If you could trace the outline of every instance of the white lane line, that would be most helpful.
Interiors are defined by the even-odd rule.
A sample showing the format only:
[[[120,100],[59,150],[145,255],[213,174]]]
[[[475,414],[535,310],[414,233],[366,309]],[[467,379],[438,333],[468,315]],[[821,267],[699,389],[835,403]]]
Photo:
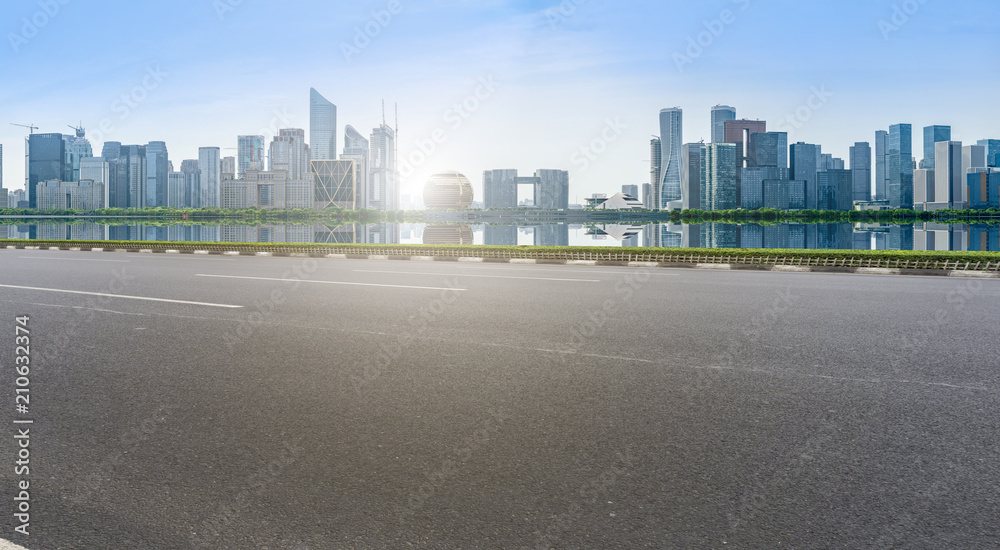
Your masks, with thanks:
[[[600,280],[580,279],[529,277],[508,276],[492,275],[456,274],[421,272],[395,271],[373,270],[353,270],[354,272],[365,273],[397,274],[404,275],[425,275],[451,277],[471,277],[488,278],[511,279],[550,281],[560,281],[587,282],[594,283],[601,282]]]
[[[519,272],[529,272],[533,271],[553,273],[554,271],[571,272],[574,266],[569,266],[554,264],[547,267],[527,267],[515,264],[499,263],[488,263],[481,265],[457,265],[452,267],[467,270],[485,270],[490,269],[505,270]],[[586,274],[594,273],[623,274],[635,273],[636,269],[632,267],[596,267],[585,269]],[[679,276],[677,273],[672,273],[668,270],[657,270],[648,271],[650,275]]]
[[[78,258],[63,258],[41,257],[23,256],[19,256],[20,259],[40,260],[61,261],[81,261],[100,262],[123,263],[132,263],[127,260],[104,260],[100,259]]]
[[[0,287],[5,288],[51,292],[73,294],[107,297],[125,299],[192,305],[197,305],[211,307],[228,308],[233,309],[245,307],[243,306],[178,300],[146,297],[80,291],[57,289],[11,285],[0,284]]]
[[[27,548],[20,546],[3,539],[0,539],[0,550],[28,550]]]
[[[353,286],[362,286],[409,289],[448,291],[465,291],[469,289],[457,288],[429,287],[417,286],[381,284],[350,282],[289,279],[277,278],[235,276],[204,274],[195,274],[195,276],[200,277],[222,278],[235,279],[269,281],[276,281],[290,283],[302,283],[323,284]]]

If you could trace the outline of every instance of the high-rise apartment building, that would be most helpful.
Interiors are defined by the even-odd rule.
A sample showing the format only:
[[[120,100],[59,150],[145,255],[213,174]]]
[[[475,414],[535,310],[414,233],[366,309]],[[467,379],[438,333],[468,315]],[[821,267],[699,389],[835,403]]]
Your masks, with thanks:
[[[951,141],[951,126],[943,125],[931,125],[923,128],[923,140],[924,154],[921,167],[925,169],[934,169],[936,152],[935,144],[944,141]]]
[[[200,147],[199,152],[198,166],[200,171],[200,207],[204,208],[209,207],[220,207],[221,183],[221,152],[219,147]]]
[[[146,174],[145,207],[161,207],[167,205],[167,191],[169,168],[168,152],[165,142],[159,141],[153,141],[146,144]]]
[[[912,128],[911,124],[898,124],[890,126],[888,138],[887,166],[888,191],[890,206],[896,208],[913,208],[913,179]]]
[[[659,117],[661,148],[660,164],[662,173],[658,198],[659,202],[656,209],[667,209],[669,202],[681,200],[682,160],[682,130],[683,114],[680,108],[661,109]]]
[[[852,186],[853,190],[853,201],[866,201],[872,200],[872,193],[871,189],[872,183],[871,169],[872,163],[872,151],[869,142],[856,142],[850,149],[850,170],[852,174],[853,182]]]
[[[83,211],[95,210],[105,207],[102,203],[104,195],[103,184],[88,180],[68,182],[57,179],[36,183],[36,194],[38,206],[38,210],[62,210],[71,209]]]
[[[220,173],[224,175],[229,173],[234,179],[236,175],[237,165],[236,157],[228,156],[230,157],[222,157],[220,164]]]
[[[309,143],[311,151],[311,160],[337,160],[337,110],[336,105],[325,99],[316,89],[310,88],[310,128]]]
[[[354,160],[356,167],[357,189],[358,195],[357,200],[359,208],[369,208],[368,192],[369,188],[370,154],[370,142],[352,126],[347,124],[345,131],[344,149],[341,158],[345,160]]]
[[[243,135],[238,136],[237,159],[237,176],[242,179],[249,170],[263,171],[265,169],[264,152],[265,138],[261,135]]]
[[[723,105],[717,105],[711,109],[711,143],[720,143],[725,142],[725,121],[736,120],[736,111],[734,107]]]
[[[172,208],[183,208],[188,207],[185,201],[185,175],[181,172],[172,172],[168,172],[167,197],[167,201],[166,206]]]
[[[790,146],[790,179],[804,182],[805,192],[805,209],[817,209],[819,204],[818,173],[818,165],[821,155],[819,145],[798,142]]]
[[[36,186],[40,182],[52,180],[61,180],[65,175],[65,142],[62,134],[52,133],[48,134],[31,134],[28,138],[28,176],[27,187],[30,208],[37,208]]]
[[[371,208],[382,211],[398,210],[399,199],[398,176],[396,169],[396,156],[395,131],[387,125],[383,124],[373,129],[370,139],[370,173],[368,199]]]
[[[88,180],[102,184],[102,190],[104,195],[101,202],[107,208],[110,204],[110,188],[111,174],[110,165],[108,161],[102,157],[85,157],[80,160],[80,180]]]

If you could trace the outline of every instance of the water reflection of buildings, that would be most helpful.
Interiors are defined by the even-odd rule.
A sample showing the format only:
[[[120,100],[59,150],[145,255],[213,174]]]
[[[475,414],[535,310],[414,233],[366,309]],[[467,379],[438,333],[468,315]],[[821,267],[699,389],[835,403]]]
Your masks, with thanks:
[[[569,224],[544,224],[528,226],[504,225],[492,225],[486,224],[484,228],[484,245],[511,246],[518,244],[518,234],[519,230],[526,235],[531,234],[534,246],[569,246]]]
[[[608,224],[604,225],[596,225],[588,227],[586,235],[591,236],[609,236],[621,242],[623,247],[639,247],[639,236],[642,231],[642,226],[636,225]]]
[[[310,227],[313,231],[314,242],[332,244],[398,244],[400,240],[400,228],[398,224],[392,223],[378,223],[376,224],[349,224],[338,226],[332,226],[324,224],[319,224]]]
[[[474,235],[471,227],[467,225],[441,225],[439,226],[429,226],[424,229],[423,236],[423,243],[435,245],[469,245],[474,244]]]
[[[108,240],[108,227],[103,225],[91,224],[38,224],[36,232],[37,238],[43,240]],[[13,238],[25,238],[23,237],[10,237]],[[18,226],[10,226],[16,229]],[[23,233],[30,233],[30,231],[26,231]]]

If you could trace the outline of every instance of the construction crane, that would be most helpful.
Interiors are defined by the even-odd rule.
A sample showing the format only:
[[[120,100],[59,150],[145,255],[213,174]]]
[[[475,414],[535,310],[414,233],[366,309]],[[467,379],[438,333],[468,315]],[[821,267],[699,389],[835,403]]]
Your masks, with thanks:
[[[12,125],[30,129],[29,130],[29,134],[33,134],[33,130],[38,129],[40,129],[32,124],[34,123],[28,125],[13,123],[10,124]]]
[[[82,122],[77,126],[69,125],[67,126],[75,130],[75,134],[77,138],[84,138],[85,136],[85,129],[86,128],[82,127]]]

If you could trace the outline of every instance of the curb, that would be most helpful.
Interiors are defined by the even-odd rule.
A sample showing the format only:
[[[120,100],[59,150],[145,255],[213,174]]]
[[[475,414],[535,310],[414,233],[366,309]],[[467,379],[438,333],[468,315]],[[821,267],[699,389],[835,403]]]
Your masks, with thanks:
[[[343,260],[404,261],[528,265],[558,265],[592,267],[621,267],[657,269],[689,269],[719,271],[751,271],[781,273],[833,273],[884,276],[920,276],[989,279],[1000,279],[1000,272],[909,268],[898,269],[888,268],[780,265],[733,264],[725,263],[690,263],[601,260],[576,260],[472,257],[438,256],[399,256],[352,254],[316,254],[306,253],[227,251],[209,250],[146,249],[134,250],[103,248],[88,248],[74,247],[70,248],[27,246],[22,247],[8,246],[5,249],[40,250],[63,250],[89,252],[138,253],[144,254],[193,255],[309,258],[321,258]]]

